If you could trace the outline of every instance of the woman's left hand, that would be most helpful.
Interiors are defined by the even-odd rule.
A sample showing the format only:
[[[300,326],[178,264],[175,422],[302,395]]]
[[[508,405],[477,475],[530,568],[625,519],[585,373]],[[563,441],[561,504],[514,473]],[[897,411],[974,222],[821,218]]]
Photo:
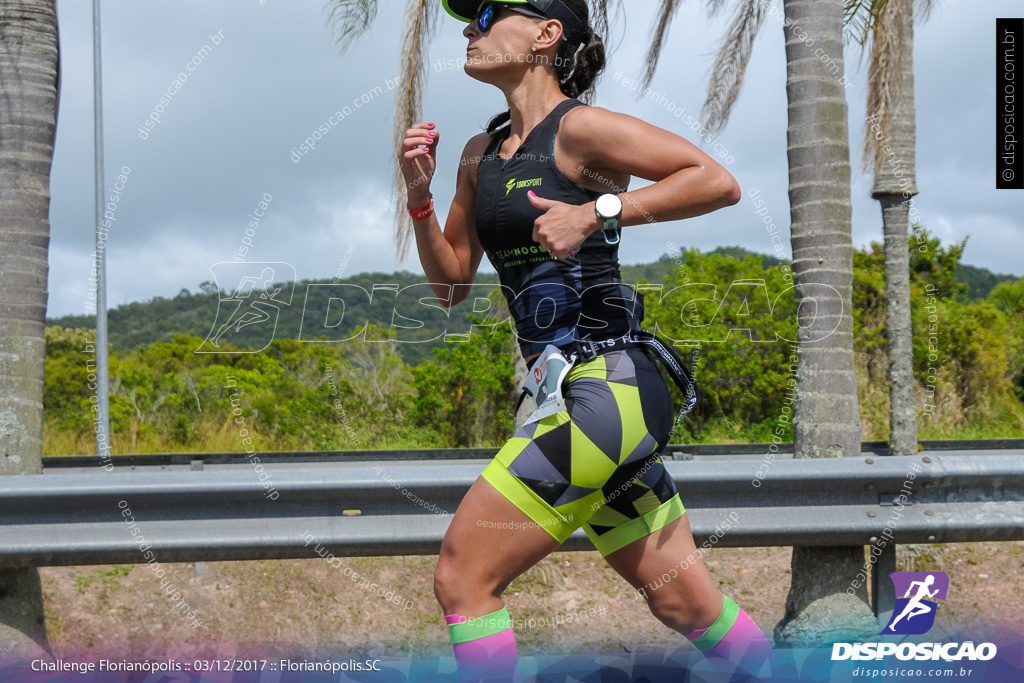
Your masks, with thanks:
[[[546,212],[536,219],[533,232],[533,238],[540,246],[558,259],[566,258],[572,252],[577,251],[588,236],[600,227],[593,202],[581,205],[575,205],[540,197],[531,190],[528,195],[532,205]]]

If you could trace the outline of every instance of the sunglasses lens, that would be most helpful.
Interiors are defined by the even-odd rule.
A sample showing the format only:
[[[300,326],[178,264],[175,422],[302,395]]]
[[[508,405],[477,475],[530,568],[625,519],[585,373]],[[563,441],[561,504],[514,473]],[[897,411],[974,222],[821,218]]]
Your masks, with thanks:
[[[484,31],[488,30],[492,22],[494,13],[494,5],[489,3],[482,10],[477,19],[478,24],[481,30]]]

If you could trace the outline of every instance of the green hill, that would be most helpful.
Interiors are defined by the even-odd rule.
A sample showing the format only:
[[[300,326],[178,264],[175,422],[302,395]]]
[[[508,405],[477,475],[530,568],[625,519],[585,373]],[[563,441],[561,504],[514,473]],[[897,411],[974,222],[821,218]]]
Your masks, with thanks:
[[[362,273],[341,281],[283,283],[230,296],[210,282],[201,283],[199,292],[121,306],[110,312],[111,430],[119,452],[227,452],[242,448],[241,416],[257,450],[298,450],[498,446],[510,436],[515,399],[512,329],[505,324],[467,344],[449,344],[432,354],[446,333],[468,333],[471,299],[449,312],[429,302],[435,296],[421,274]],[[685,358],[703,388],[703,399],[676,434],[676,443],[789,441],[792,428],[779,409],[788,385],[793,344],[780,342],[797,338],[796,300],[789,275],[770,258],[734,246],[710,252],[667,253],[653,263],[621,267],[624,282],[662,284],[709,283],[721,293],[718,297],[650,296],[645,301],[646,326],[668,339],[701,341],[686,348]],[[955,282],[962,246],[924,235],[927,248],[910,254],[914,376],[919,402],[918,438],[1002,438],[1020,433],[1024,415],[1024,279],[998,285],[986,301],[961,301],[968,286]],[[84,453],[94,448],[90,381],[91,333],[80,328],[93,326],[91,317],[56,318],[46,329],[45,453]],[[864,440],[887,439],[889,422],[883,245],[875,244],[853,253],[853,342]],[[495,295],[493,275],[479,277],[473,298]],[[215,324],[227,331],[218,350],[207,337]],[[402,343],[374,343],[394,325]],[[354,334],[369,320],[375,323],[362,341]],[[241,276],[229,271],[216,273],[222,283]],[[307,343],[333,339],[350,343]],[[280,316],[271,329],[267,316]]]
[[[969,289],[966,293],[966,298],[973,301],[986,299],[991,291],[1000,283],[1006,281],[1014,281],[1018,279],[1015,275],[995,274],[987,269],[968,265],[960,264],[957,270],[957,279],[961,282],[967,284]]]
[[[440,335],[466,329],[466,316],[471,310],[470,302],[463,302],[448,315],[442,308],[417,304],[414,299],[433,296],[422,275],[399,271],[391,273],[362,273],[340,280],[338,284],[360,286],[367,296],[345,297],[344,319],[349,320],[371,319],[387,327],[391,320],[384,320],[394,308],[395,294],[379,289],[380,285],[387,284],[403,293],[399,312],[408,311],[413,320],[403,323],[411,328],[403,333],[403,338],[419,342],[397,344],[398,352],[408,364],[415,366],[423,359],[431,357],[430,349],[443,345]],[[184,288],[173,298],[155,297],[151,300],[120,305],[108,311],[108,333],[113,348],[126,351],[155,342],[170,342],[178,333],[207,338],[215,322],[222,295],[211,282],[203,282],[195,294]],[[338,304],[329,302],[332,296],[339,297],[338,290],[316,285],[331,285],[334,280],[301,280],[296,283],[291,305],[281,307],[274,337],[283,339],[314,339],[317,332],[300,328],[305,309],[307,324],[313,320],[335,325],[342,316]],[[661,285],[683,258],[680,254],[664,253],[653,263],[621,266],[622,281],[631,284],[644,280]],[[1017,279],[1012,276],[994,274],[986,269],[960,264],[956,278],[970,287],[966,295],[970,300],[983,300],[1000,281]],[[758,258],[765,269],[783,262],[771,256],[750,251],[738,246],[722,246],[710,252],[741,260],[750,255]],[[243,326],[231,340],[239,346],[252,348],[263,345],[264,327],[254,324],[247,331]],[[95,317],[90,315],[70,315],[47,319],[47,324],[70,328],[95,329]],[[497,285],[496,274],[479,273],[475,284]],[[377,284],[378,290],[373,297],[368,296]],[[423,290],[406,290],[416,284]],[[222,312],[219,325],[228,320]],[[376,301],[385,314],[371,305]],[[328,327],[321,332],[333,332]],[[488,290],[482,287],[481,296]]]

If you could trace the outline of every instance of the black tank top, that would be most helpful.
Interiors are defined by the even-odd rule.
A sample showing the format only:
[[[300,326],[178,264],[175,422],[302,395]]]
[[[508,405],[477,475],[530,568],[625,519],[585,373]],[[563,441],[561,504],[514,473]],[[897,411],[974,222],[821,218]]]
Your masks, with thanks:
[[[557,167],[554,157],[554,140],[562,116],[573,107],[585,105],[576,98],[561,101],[528,135],[512,158],[506,161],[498,154],[511,129],[509,125],[495,132],[478,167],[475,217],[478,238],[497,273],[510,310],[523,357],[542,351],[548,343],[561,346],[585,338],[600,340],[639,330],[643,319],[643,296],[621,282],[616,245],[607,244],[600,229],[588,236],[576,256],[558,260],[546,252],[532,238],[534,222],[543,212],[533,207],[526,193],[532,190],[541,197],[576,205],[592,202],[604,192],[588,190],[570,181]]]

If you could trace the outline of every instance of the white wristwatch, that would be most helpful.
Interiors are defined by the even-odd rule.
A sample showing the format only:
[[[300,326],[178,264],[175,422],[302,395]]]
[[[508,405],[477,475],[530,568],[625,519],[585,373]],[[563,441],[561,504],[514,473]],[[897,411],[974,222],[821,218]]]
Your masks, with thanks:
[[[611,193],[600,195],[595,202],[595,210],[597,217],[603,221],[602,229],[606,243],[610,245],[616,244],[620,241],[619,226],[619,221],[621,217],[623,206],[621,199],[616,195]]]

